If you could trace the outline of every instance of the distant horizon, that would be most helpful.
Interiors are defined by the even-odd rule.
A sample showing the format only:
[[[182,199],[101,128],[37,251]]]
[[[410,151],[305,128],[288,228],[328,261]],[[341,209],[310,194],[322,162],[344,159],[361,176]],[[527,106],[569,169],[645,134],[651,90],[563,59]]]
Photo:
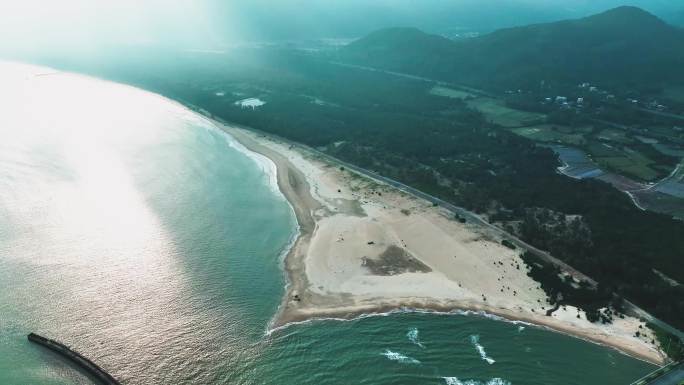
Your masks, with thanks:
[[[684,4],[677,6],[667,1],[622,1],[618,0],[584,1],[489,0],[489,5],[471,0],[454,1],[442,0],[431,0],[418,5],[408,0],[354,1],[346,2],[319,0],[303,7],[294,2],[280,2],[265,6],[258,1],[249,4],[211,0],[192,2],[184,1],[170,6],[158,0],[116,2],[116,6],[104,2],[102,10],[89,5],[80,0],[64,0],[46,5],[37,0],[28,0],[19,5],[0,4],[0,13],[13,16],[0,29],[4,35],[19,37],[0,42],[0,55],[4,52],[29,52],[54,50],[96,53],[106,46],[179,46],[207,48],[232,46],[245,43],[295,41],[334,38],[355,39],[379,29],[394,27],[415,27],[427,32],[452,37],[469,33],[486,33],[504,28],[583,17],[624,5],[638,6],[670,23],[684,22]],[[161,6],[165,10],[161,15],[157,14]]]

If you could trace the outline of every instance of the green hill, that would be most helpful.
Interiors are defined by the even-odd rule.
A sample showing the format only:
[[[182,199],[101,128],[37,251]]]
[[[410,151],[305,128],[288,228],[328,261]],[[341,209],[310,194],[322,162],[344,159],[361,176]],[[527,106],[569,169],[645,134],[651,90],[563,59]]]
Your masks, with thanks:
[[[587,18],[504,29],[480,37],[456,41],[406,28],[381,30],[350,44],[341,51],[342,59],[356,63],[405,72],[436,79],[455,81],[491,89],[511,89],[535,87],[542,81],[549,83],[574,84],[581,82],[590,82],[608,86],[628,86],[642,88],[653,88],[665,83],[684,83],[684,32],[637,7],[620,7]]]

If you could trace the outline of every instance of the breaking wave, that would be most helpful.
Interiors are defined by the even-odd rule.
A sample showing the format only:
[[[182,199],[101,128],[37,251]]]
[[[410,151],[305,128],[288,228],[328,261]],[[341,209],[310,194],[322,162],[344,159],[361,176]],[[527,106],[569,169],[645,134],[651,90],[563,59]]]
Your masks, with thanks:
[[[410,342],[411,342],[417,345],[422,348],[426,348],[425,347],[420,341],[418,336],[419,332],[417,328],[413,328],[408,331],[407,336]]]
[[[386,351],[381,354],[383,355],[390,360],[395,361],[406,364],[420,364],[420,361],[417,360],[413,358],[403,355],[397,352],[393,352],[389,350],[384,350]]]
[[[484,348],[479,342],[479,335],[472,335],[471,334],[470,339],[471,342],[478,352],[483,360],[490,364],[490,365],[495,363],[495,360],[488,356]]]

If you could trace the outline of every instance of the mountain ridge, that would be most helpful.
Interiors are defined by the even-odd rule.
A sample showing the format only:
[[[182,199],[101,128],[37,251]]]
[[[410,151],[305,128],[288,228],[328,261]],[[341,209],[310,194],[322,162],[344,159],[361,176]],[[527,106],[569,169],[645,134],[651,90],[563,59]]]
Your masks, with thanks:
[[[413,28],[394,28],[377,31],[344,47],[341,54],[344,59],[361,64],[409,73],[441,80],[455,81],[491,89],[509,89],[533,87],[541,81],[562,83],[593,82],[612,85],[623,84],[646,87],[667,82],[684,83],[684,76],[676,69],[684,66],[684,31],[637,7],[623,6],[584,18],[502,29],[483,36],[453,41],[441,36],[428,34]]]

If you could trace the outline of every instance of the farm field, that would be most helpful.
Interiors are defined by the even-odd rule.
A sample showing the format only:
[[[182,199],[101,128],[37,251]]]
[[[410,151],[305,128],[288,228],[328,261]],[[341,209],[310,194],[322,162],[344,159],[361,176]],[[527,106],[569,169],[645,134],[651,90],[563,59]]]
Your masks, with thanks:
[[[475,94],[462,90],[450,88],[442,86],[435,86],[430,90],[430,94],[438,96],[446,97],[456,99],[464,99],[468,98],[477,97]]]
[[[624,144],[633,143],[633,139],[627,136],[626,132],[624,130],[610,129],[603,129],[597,134],[597,138],[601,140],[605,140],[613,142],[622,143]]]
[[[638,200],[640,205],[649,210],[666,214],[671,215],[679,219],[684,220],[684,199],[680,198],[660,192],[660,191],[649,190],[647,191],[641,191],[633,193]]]
[[[587,148],[588,152],[599,165],[623,175],[631,176],[646,181],[652,181],[658,178],[662,174],[652,168],[657,163],[649,158],[638,152],[628,148],[620,148],[602,143],[591,143]]]
[[[538,126],[516,128],[511,130],[513,133],[535,141],[547,143],[555,143],[573,145],[582,145],[586,143],[583,130],[581,129],[573,129],[569,127],[561,127],[549,124],[536,125]]]
[[[491,98],[481,97],[467,101],[468,106],[479,111],[485,115],[486,119],[494,123],[507,128],[513,128],[530,126],[543,123],[547,119],[545,114],[517,110],[506,106],[504,101]]]
[[[603,125],[585,124],[577,127],[546,123],[547,118],[545,114],[519,110],[507,106],[504,100],[479,95],[466,89],[436,86],[429,90],[429,94],[455,99],[464,100],[468,106],[481,112],[488,121],[508,129],[513,133],[539,143],[546,144],[571,146],[583,150],[602,169],[630,178],[634,178],[636,182],[654,182],[668,175],[673,166],[659,156],[679,157],[679,148],[660,143],[660,140],[635,136],[628,131]],[[672,128],[654,126],[647,131],[655,136],[670,138],[672,134]],[[652,145],[653,149],[645,148]]]

